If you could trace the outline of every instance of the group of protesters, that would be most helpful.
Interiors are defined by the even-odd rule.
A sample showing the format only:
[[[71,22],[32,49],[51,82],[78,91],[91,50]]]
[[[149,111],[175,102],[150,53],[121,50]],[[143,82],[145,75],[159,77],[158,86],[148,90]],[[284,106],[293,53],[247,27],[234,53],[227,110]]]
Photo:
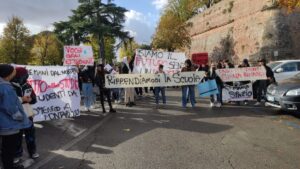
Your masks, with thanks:
[[[36,149],[35,132],[33,121],[33,110],[31,106],[37,102],[36,96],[31,86],[26,82],[29,76],[27,70],[22,67],[16,67],[6,64],[0,64],[0,135],[2,138],[1,156],[4,169],[19,169],[25,167],[19,163],[23,154],[22,141],[24,134],[28,152],[30,158],[35,159],[39,157]],[[105,74],[131,74],[134,69],[134,57],[124,59],[121,65],[117,66],[115,65],[107,70],[106,65],[100,64],[93,66],[78,66],[78,74],[79,84],[82,94],[85,111],[89,111],[95,108],[94,104],[99,97],[103,113],[106,113],[105,101],[108,102],[110,113],[117,113],[113,107],[112,102],[119,103],[124,100],[124,104],[129,107],[135,106],[135,96],[143,96],[143,88],[127,88],[123,89],[119,88],[114,89],[110,89],[105,86]],[[197,66],[188,58],[180,72],[204,71],[205,75],[202,81],[215,80],[217,85],[218,94],[210,96],[210,107],[220,107],[224,104],[222,100],[222,90],[225,85],[240,85],[250,83],[250,81],[236,83],[230,82],[223,82],[216,72],[217,69],[225,69],[236,68],[228,60],[224,60],[217,63],[211,63],[210,65],[204,64]],[[276,82],[271,68],[266,65],[266,60],[262,59],[258,61],[258,66],[263,66],[266,70],[267,80],[259,80],[253,83],[254,91],[254,95],[256,95],[257,101],[256,105],[260,105],[266,91],[268,85]],[[194,108],[196,103],[195,94],[195,85],[186,85],[181,87],[182,93],[182,107],[186,108],[189,101]],[[161,100],[163,105],[167,104],[166,91],[166,87],[154,87],[149,89],[154,93],[156,107],[159,108]],[[248,60],[244,59],[241,64],[236,67],[250,67]],[[164,65],[159,65],[155,73],[164,74]],[[145,92],[148,93],[148,88],[144,88]],[[248,103],[246,100],[244,104]]]

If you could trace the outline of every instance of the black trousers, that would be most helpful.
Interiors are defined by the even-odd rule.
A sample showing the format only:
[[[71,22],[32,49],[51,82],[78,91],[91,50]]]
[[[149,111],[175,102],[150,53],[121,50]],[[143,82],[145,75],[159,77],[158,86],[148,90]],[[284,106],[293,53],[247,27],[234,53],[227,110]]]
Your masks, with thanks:
[[[143,94],[143,89],[141,88],[135,88],[135,91],[138,96],[142,96]]]
[[[18,135],[19,139],[18,139],[16,155],[15,157],[22,157],[23,153],[23,149],[22,145],[23,139],[23,134],[25,134],[25,139],[27,147],[28,152],[31,158],[33,154],[36,153],[36,142],[35,131],[34,124],[33,124],[28,128],[20,130],[19,134]],[[32,117],[28,118],[33,122],[33,118]]]
[[[258,86],[257,101],[260,102],[261,102],[262,99],[264,95],[265,96],[267,92],[267,85],[268,81],[266,80],[259,80],[258,82]]]
[[[107,99],[107,101],[109,105],[110,109],[114,109],[112,108],[111,99],[111,90],[109,89],[101,89],[100,87],[100,99],[102,107],[103,112],[105,112],[104,98],[105,100],[104,95]]]
[[[2,151],[1,156],[4,169],[14,169],[14,165],[13,162],[17,149],[17,145],[19,137],[18,138],[18,133],[16,134],[4,136],[0,136],[2,137],[2,148],[1,146]]]

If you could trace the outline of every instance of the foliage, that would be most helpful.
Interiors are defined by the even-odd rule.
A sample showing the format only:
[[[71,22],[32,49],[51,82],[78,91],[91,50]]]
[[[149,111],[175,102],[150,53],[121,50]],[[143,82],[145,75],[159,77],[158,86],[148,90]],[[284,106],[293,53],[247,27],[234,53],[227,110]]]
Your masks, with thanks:
[[[133,42],[127,44],[123,44],[120,49],[120,55],[119,53],[120,58],[128,57],[132,57],[135,53],[135,50],[140,48],[140,45],[134,41],[131,41]]]
[[[29,34],[29,31],[25,26],[22,19],[16,16],[12,16],[14,17],[10,18],[5,28],[4,29],[3,36],[1,39],[1,43],[0,54],[1,62],[9,63],[22,64],[26,64],[27,61],[30,55],[30,51],[32,44],[32,40]]]
[[[231,61],[232,61],[233,58],[235,54],[234,48],[235,44],[233,39],[232,36],[228,35],[220,41],[220,45],[215,47],[212,52],[211,57],[212,61],[217,62],[221,60],[227,59]]]
[[[30,60],[30,64],[35,65],[59,65],[62,63],[63,55],[63,46],[54,33],[48,31],[44,31],[35,36],[33,48],[31,50],[32,56]]]
[[[89,42],[89,38],[92,36],[95,37],[98,44],[100,50],[99,54],[99,58],[103,58],[102,59],[104,63],[105,57],[105,38],[119,38],[123,42],[131,39],[128,32],[123,31],[123,25],[122,25],[125,21],[125,12],[128,11],[124,8],[116,6],[114,3],[109,3],[105,4],[100,1],[102,0],[79,0],[80,4],[77,9],[72,11],[73,15],[69,17],[69,21],[61,22],[54,24],[55,28],[55,32],[57,33],[59,38],[62,39],[65,44],[78,44],[81,42]]]
[[[295,10],[295,9],[300,8],[300,0],[278,0],[278,2],[280,6],[288,9],[290,13],[291,12]]]

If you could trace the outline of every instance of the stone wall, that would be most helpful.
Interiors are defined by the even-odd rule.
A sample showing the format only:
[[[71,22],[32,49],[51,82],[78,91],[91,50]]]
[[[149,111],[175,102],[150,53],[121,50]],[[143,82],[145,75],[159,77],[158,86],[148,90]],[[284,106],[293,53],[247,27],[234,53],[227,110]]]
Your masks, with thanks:
[[[224,0],[191,19],[190,21],[193,25],[190,31],[192,39],[191,47],[187,52],[190,56],[192,53],[203,52],[207,52],[211,55],[214,48],[219,45],[221,40],[229,35],[233,38],[234,46],[235,56],[231,56],[236,63],[240,62],[244,57],[254,61],[259,58],[265,57],[270,60],[274,60],[292,58],[300,58],[300,13],[290,14],[278,9],[272,0]],[[278,56],[274,56],[274,52],[279,54]]]

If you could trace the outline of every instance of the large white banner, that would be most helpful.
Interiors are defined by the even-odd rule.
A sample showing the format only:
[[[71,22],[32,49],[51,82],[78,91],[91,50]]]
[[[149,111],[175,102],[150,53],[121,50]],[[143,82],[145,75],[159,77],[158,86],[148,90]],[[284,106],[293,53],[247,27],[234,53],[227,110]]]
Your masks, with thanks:
[[[180,72],[172,74],[122,74],[109,74],[105,75],[106,80],[105,81],[105,86],[108,88],[125,88],[146,87],[162,87],[173,86],[194,85],[200,83],[203,78],[205,73],[201,71],[197,72]]]
[[[33,105],[33,109],[35,114],[34,121],[44,121],[60,119],[69,118],[75,117],[80,115],[80,93],[78,83],[78,79],[77,68],[68,66],[25,66],[29,73],[28,83],[32,86],[37,96],[37,103]]]
[[[184,63],[186,59],[185,53],[164,52],[158,51],[147,50],[137,49],[136,52],[134,64],[134,73],[155,73],[158,69],[159,65],[164,65],[164,70],[167,74],[171,74],[176,73],[181,70],[181,69],[184,65]]]
[[[90,46],[64,46],[64,65],[94,65],[94,60],[92,47]]]
[[[253,92],[252,83],[247,84],[238,86],[233,86],[225,85],[225,86],[222,91],[222,100],[225,101],[238,101],[253,100]]]
[[[240,68],[224,69],[220,69],[216,70],[217,73],[222,80],[224,82],[228,82],[247,81],[251,81],[262,80],[267,79],[266,75],[266,71],[264,67],[248,67],[244,68]]]

